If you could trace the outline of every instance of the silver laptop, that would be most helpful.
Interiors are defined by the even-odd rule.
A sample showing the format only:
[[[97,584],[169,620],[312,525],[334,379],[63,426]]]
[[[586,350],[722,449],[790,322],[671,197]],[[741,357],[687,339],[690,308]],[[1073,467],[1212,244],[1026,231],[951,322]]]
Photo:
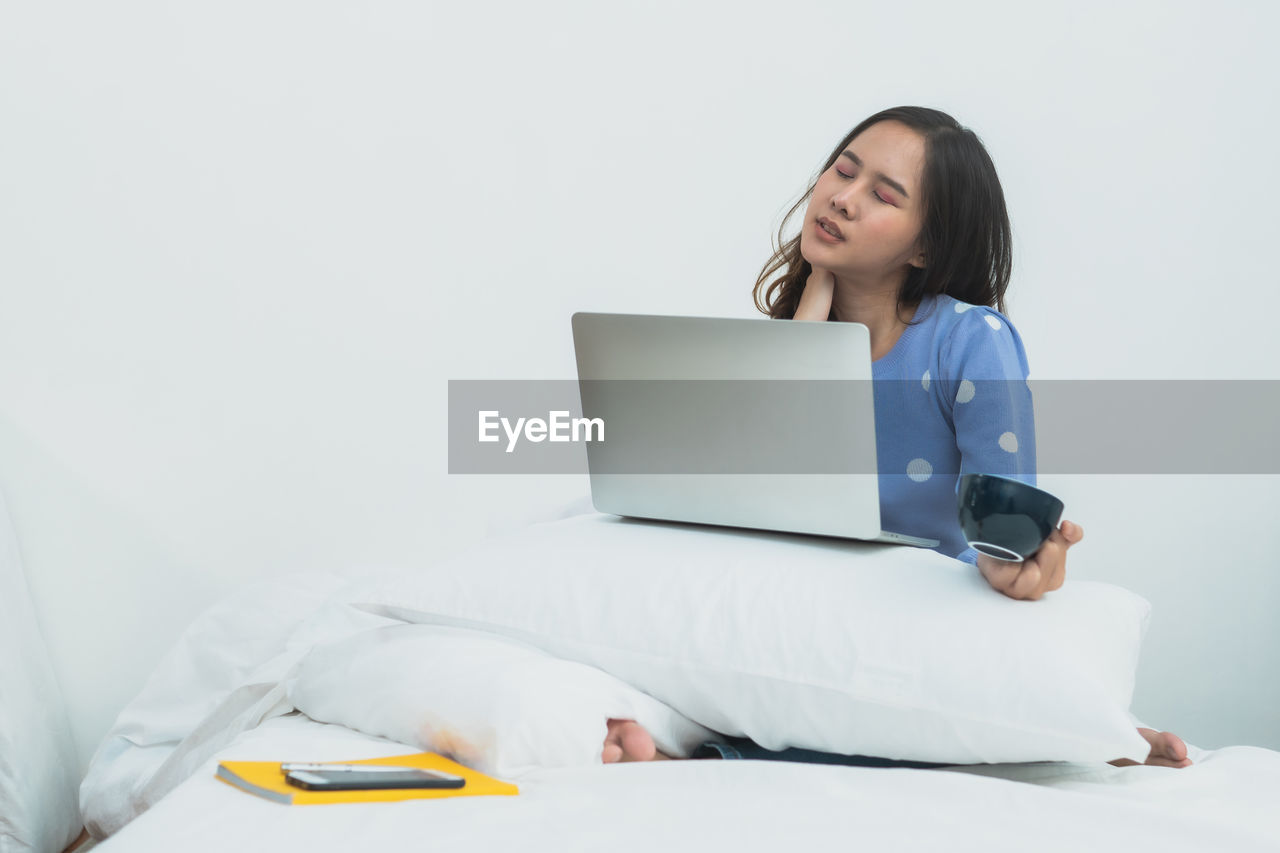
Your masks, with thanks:
[[[939,541],[882,531],[876,462],[874,405],[869,330],[862,324],[781,320],[591,313],[578,312],[572,319],[583,418],[599,418],[604,439],[586,443],[593,506],[599,511],[624,516],[781,531],[931,547]]]

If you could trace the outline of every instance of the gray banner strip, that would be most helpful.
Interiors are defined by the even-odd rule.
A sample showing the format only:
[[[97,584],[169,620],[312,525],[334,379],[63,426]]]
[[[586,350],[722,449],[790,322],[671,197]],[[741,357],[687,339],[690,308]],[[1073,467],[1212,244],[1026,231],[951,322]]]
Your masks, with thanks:
[[[883,404],[904,394],[933,393],[944,416],[956,393],[1005,399],[1019,406],[1030,391],[1035,417],[1038,472],[1047,474],[1280,474],[1280,380],[1046,380],[1029,382],[979,381],[960,391],[960,383],[935,380],[931,391],[918,382],[683,380],[449,380],[449,472],[457,474],[582,474],[591,466],[598,473],[815,474],[868,473],[876,469],[874,455],[853,453],[852,430],[867,428],[868,398]]]

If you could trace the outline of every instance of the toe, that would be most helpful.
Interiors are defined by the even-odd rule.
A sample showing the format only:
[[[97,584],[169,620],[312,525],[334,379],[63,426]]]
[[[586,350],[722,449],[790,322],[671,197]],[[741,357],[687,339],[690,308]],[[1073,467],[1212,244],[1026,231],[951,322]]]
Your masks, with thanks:
[[[1188,757],[1185,743],[1178,736],[1168,732],[1159,732],[1145,727],[1138,730],[1149,743],[1151,748],[1145,764],[1153,766],[1173,767],[1178,768],[1188,766],[1192,763]]]
[[[1190,764],[1185,743],[1178,736],[1168,732],[1159,732],[1158,741],[1153,744],[1152,757],[1156,757],[1158,752],[1164,766],[1182,767]]]
[[[610,763],[654,760],[658,755],[654,741],[646,729],[634,720],[625,720],[609,719],[607,723],[607,732],[602,749],[602,762]]]
[[[656,748],[652,738],[646,730],[637,723],[632,722],[621,730],[621,746],[625,761],[646,761],[653,760],[656,752]]]

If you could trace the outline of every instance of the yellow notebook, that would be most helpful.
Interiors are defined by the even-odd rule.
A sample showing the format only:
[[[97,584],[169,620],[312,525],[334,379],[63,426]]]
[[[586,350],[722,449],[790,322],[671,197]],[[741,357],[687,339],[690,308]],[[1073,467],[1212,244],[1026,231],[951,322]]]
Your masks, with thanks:
[[[382,758],[330,763],[406,766],[436,770],[465,777],[464,787],[453,789],[402,789],[323,791],[312,791],[288,785],[279,762],[249,761],[226,761],[219,764],[216,776],[226,783],[245,791],[279,803],[299,805],[359,802],[381,802],[463,796],[502,795],[517,795],[517,786],[486,776],[432,752]]]

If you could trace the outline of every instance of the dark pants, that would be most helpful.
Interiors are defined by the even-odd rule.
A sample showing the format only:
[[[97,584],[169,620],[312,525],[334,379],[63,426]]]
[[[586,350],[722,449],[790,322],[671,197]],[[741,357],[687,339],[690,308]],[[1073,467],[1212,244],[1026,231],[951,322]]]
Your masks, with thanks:
[[[727,738],[722,742],[709,742],[698,747],[691,756],[695,759],[716,759],[769,760],[888,768],[899,767],[924,769],[942,767],[951,765],[917,761],[895,760],[869,756],[835,754],[806,749],[792,748],[780,751],[767,750],[747,738]]]

